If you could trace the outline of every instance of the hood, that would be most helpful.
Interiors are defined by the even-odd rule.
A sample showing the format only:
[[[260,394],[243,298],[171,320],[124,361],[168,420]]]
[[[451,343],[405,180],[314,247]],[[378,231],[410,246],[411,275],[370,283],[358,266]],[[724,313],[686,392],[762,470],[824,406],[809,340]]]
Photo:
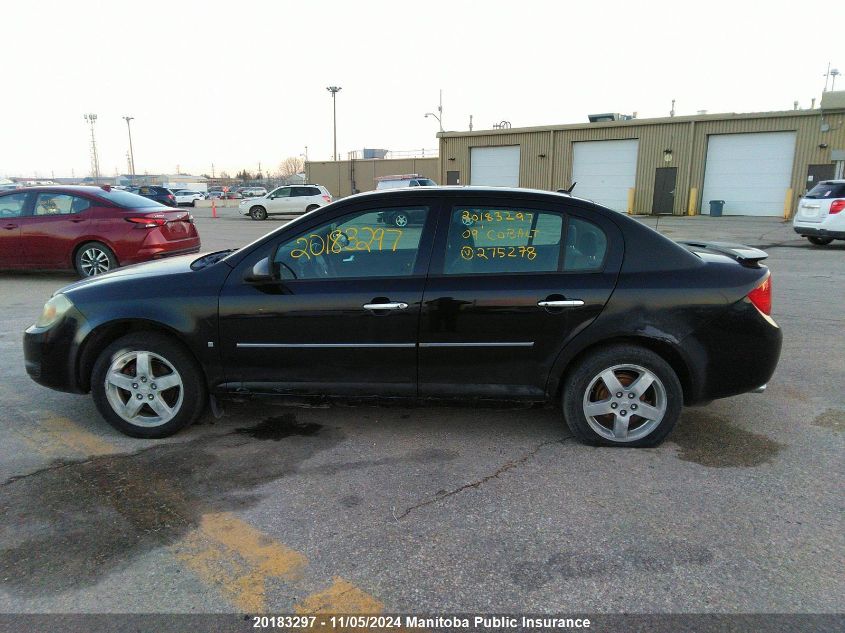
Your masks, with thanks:
[[[191,272],[191,263],[209,253],[196,253],[186,255],[176,256],[128,266],[120,268],[112,272],[83,279],[59,289],[54,294],[71,292],[80,288],[99,285],[103,286],[120,282],[126,278],[145,277],[158,277],[182,273]]]

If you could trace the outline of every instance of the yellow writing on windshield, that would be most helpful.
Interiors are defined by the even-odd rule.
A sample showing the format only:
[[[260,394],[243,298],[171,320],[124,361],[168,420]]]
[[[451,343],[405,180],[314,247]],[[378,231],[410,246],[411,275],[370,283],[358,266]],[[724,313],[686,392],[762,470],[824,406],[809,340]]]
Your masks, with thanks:
[[[362,227],[350,227],[343,230],[336,229],[321,233],[314,233],[296,239],[290,251],[290,256],[295,259],[316,257],[326,255],[365,251],[370,252],[388,250],[394,253],[398,247],[403,234],[403,229],[364,226]]]

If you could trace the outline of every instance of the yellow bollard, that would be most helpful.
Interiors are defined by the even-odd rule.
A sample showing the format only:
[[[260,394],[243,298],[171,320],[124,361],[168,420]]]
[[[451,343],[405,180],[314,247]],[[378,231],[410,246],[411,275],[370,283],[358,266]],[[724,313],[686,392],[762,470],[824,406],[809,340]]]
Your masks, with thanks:
[[[698,192],[697,188],[694,187],[690,189],[689,201],[688,206],[688,215],[692,216],[696,215],[697,202]]]
[[[635,188],[629,188],[628,192],[627,205],[627,214],[631,215],[634,211]]]
[[[789,220],[791,214],[792,208],[793,188],[787,188],[784,203],[784,220]]]

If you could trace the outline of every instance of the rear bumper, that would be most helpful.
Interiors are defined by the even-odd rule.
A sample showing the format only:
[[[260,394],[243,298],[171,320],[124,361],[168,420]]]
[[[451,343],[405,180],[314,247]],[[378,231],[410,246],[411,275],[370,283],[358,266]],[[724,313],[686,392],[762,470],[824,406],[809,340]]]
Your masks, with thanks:
[[[802,236],[826,237],[836,239],[845,239],[845,231],[829,230],[818,226],[796,225],[794,227],[795,232]]]
[[[690,393],[684,398],[688,405],[750,392],[757,392],[769,382],[776,369],[780,355],[783,336],[782,331],[773,319],[763,314],[746,298],[729,307],[724,314],[684,339],[682,344],[692,366],[698,368],[698,376],[693,379]]]

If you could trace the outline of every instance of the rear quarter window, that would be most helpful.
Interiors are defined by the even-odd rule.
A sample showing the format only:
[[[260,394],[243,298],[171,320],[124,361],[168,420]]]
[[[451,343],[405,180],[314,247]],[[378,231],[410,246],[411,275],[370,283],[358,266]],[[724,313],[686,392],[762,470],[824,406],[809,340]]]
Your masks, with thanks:
[[[805,198],[820,199],[828,199],[841,197],[845,197],[845,183],[841,183],[821,182],[814,187],[806,194]]]
[[[607,236],[601,228],[591,222],[575,217],[570,217],[567,228],[563,271],[596,271],[602,269],[607,253]]]

